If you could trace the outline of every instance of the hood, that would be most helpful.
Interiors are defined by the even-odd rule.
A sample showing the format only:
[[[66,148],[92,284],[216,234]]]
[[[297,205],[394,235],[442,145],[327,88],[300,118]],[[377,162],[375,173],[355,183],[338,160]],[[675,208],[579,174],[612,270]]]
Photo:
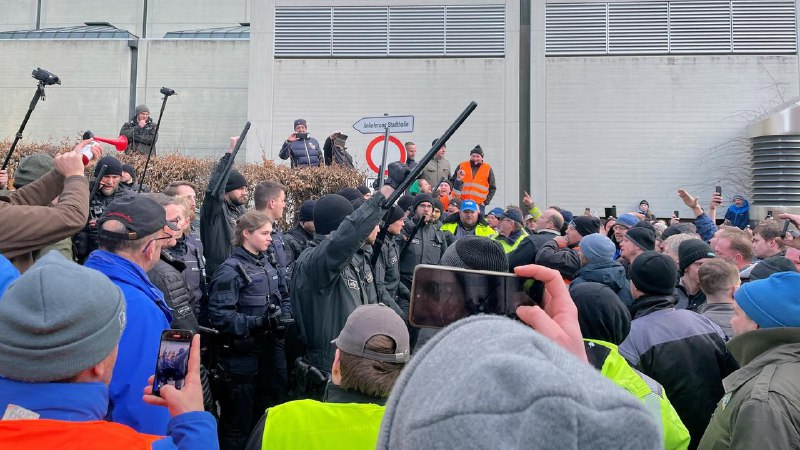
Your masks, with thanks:
[[[749,201],[745,199],[742,205],[742,206],[738,207],[734,204],[731,204],[728,209],[730,211],[736,214],[744,213],[749,211]]]
[[[601,261],[589,264],[583,267],[576,273],[575,278],[579,277],[589,282],[596,282],[608,286],[616,292],[626,286],[629,282],[626,276],[625,268],[619,263],[615,261]]]
[[[583,449],[608,448],[630,448],[653,449],[663,448],[661,433],[654,417],[638,399],[614,384],[591,366],[575,358],[565,350],[521,322],[494,315],[478,315],[461,320],[440,331],[409,361],[397,380],[387,403],[377,445],[377,449],[458,448],[562,448]]]
[[[584,338],[599,340],[619,345],[624,341],[630,332],[631,322],[631,317],[627,307],[622,302],[614,291],[606,285],[594,282],[586,282],[571,285],[569,291],[578,310],[578,315],[581,331]]]

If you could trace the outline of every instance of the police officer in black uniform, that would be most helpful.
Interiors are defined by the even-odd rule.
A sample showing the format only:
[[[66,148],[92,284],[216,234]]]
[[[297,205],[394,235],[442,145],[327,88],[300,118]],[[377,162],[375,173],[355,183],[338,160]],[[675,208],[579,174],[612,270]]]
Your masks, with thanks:
[[[91,252],[98,249],[96,221],[103,213],[105,209],[111,202],[120,197],[130,195],[136,195],[134,191],[119,188],[122,171],[122,163],[112,156],[105,156],[98,161],[94,171],[95,180],[90,185],[90,192],[96,191],[95,195],[90,198],[90,206],[87,224],[78,234],[73,237],[74,254],[78,262],[82,264]],[[102,179],[96,179],[103,165],[107,167]],[[100,185],[95,189],[96,184]]]
[[[249,211],[240,217],[236,225],[234,248],[231,256],[218,267],[211,280],[208,313],[211,324],[223,334],[218,340],[217,356],[219,368],[222,372],[222,387],[215,394],[221,405],[221,417],[219,428],[221,449],[236,450],[244,448],[250,432],[266,407],[276,404],[275,395],[276,386],[286,392],[286,372],[285,355],[275,355],[276,339],[281,338],[287,324],[281,317],[278,269],[268,260],[267,251],[272,241],[272,224],[267,216],[257,211]]]

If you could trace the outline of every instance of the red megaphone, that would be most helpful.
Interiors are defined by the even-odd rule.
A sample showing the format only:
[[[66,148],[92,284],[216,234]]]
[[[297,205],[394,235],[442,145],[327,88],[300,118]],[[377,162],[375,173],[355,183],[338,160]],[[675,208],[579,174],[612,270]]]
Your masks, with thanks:
[[[96,136],[92,137],[93,140],[106,143],[114,146],[118,152],[122,152],[128,147],[128,141],[125,135],[120,135],[119,137],[114,139],[98,137]]]

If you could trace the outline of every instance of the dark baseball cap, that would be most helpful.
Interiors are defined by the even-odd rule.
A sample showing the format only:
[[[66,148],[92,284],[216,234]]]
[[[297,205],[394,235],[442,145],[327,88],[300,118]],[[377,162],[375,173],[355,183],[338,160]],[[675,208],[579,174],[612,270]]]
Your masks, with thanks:
[[[134,240],[141,239],[154,233],[166,226],[174,231],[178,231],[177,224],[166,221],[166,214],[164,208],[152,199],[141,195],[127,195],[115,200],[107,206],[103,214],[97,221],[98,234],[108,238],[120,240]],[[100,225],[110,220],[120,221],[127,229],[128,233],[119,233],[103,230]]]
[[[331,342],[340,350],[352,355],[362,357],[373,360],[396,363],[406,363],[410,357],[409,333],[405,324],[398,314],[392,309],[382,303],[358,306],[348,317],[345,325],[338,337]],[[377,335],[384,335],[392,339],[395,343],[395,353],[380,353],[366,349],[367,340]]]
[[[510,208],[495,216],[501,219],[508,218],[520,224],[524,225],[523,220],[522,212],[519,210],[514,208]]]

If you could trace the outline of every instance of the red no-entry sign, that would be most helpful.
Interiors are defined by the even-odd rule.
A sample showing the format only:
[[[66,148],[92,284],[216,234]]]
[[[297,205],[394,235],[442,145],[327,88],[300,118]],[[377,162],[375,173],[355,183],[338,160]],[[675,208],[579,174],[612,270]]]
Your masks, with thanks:
[[[366,151],[366,160],[371,170],[377,174],[380,169],[380,165],[382,156],[383,146],[377,146],[384,141],[384,136],[380,135],[371,140],[368,145]],[[406,151],[402,142],[397,138],[393,136],[389,136],[389,145],[387,153],[387,157],[388,161],[400,161],[404,163],[406,160]],[[388,170],[384,172],[388,176]]]

